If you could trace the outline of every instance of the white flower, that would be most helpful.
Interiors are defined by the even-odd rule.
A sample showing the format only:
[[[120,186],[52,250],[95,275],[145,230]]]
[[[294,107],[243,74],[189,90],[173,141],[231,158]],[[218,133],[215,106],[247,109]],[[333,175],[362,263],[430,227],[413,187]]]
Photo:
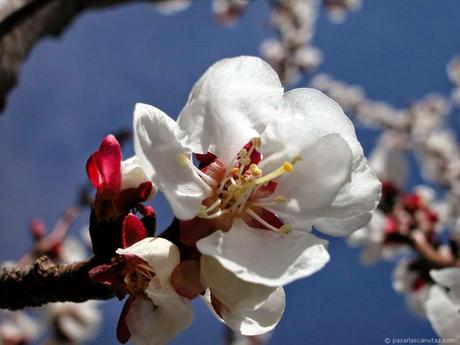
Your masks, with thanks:
[[[452,297],[456,299],[460,302],[460,268],[454,267],[450,267],[443,269],[430,271],[430,274],[434,281],[441,286],[448,288]]]
[[[14,312],[3,310],[0,313],[0,317],[2,321],[0,325],[0,344],[26,344],[35,340],[43,330],[40,324],[25,313],[21,311],[14,311]]]
[[[96,335],[102,320],[102,316],[98,307],[98,303],[94,301],[88,301],[83,303],[72,303],[68,302],[64,303],[56,303],[50,304],[47,308],[52,324],[57,328],[58,332],[64,336],[69,343],[75,344],[79,344],[94,338]]]
[[[221,61],[213,65],[195,85],[176,123],[157,108],[140,104],[136,106],[134,118],[135,147],[140,163],[152,172],[152,179],[166,196],[177,218],[184,220],[196,220],[196,229],[206,223],[212,230],[209,236],[199,239],[197,246],[202,254],[215,257],[224,267],[245,281],[277,287],[317,272],[329,259],[324,242],[310,233],[312,226],[325,233],[333,235],[346,235],[368,223],[380,197],[380,183],[368,166],[351,122],[336,103],[318,91],[311,89],[296,89],[285,94],[278,77],[267,63],[255,57],[240,57]],[[209,152],[217,158],[201,171],[192,164],[192,153],[205,154]],[[187,231],[193,231],[193,222]]]
[[[119,329],[129,332],[128,336],[134,345],[155,345],[166,344],[183,330],[189,326],[193,317],[193,311],[189,300],[181,297],[174,290],[170,283],[171,273],[181,260],[178,248],[172,243],[165,239],[159,238],[146,238],[125,249],[118,249],[116,253],[127,257],[128,267],[125,273],[125,280],[131,295],[126,304],[120,320]],[[134,256],[142,260],[140,265],[138,262],[130,266],[129,262]]]
[[[399,188],[403,187],[407,176],[408,168],[407,160],[399,142],[397,133],[387,132],[381,138],[370,156],[369,163],[372,168],[379,178],[391,183]]]
[[[411,312],[420,317],[425,317],[425,305],[428,297],[429,287],[427,283],[416,270],[411,268],[411,262],[402,259],[398,264],[393,272],[392,279],[392,284],[395,291],[405,295],[406,303]]]
[[[375,263],[382,258],[384,250],[385,223],[386,217],[380,210],[376,210],[369,224],[351,234],[348,238],[348,243],[354,247],[362,247],[362,251],[360,257],[361,262],[366,265],[370,265]]]
[[[458,301],[454,301],[443,288],[437,285],[435,285],[430,288],[427,302],[426,302],[425,307],[427,316],[433,328],[440,337],[447,339],[455,339],[455,342],[460,341],[460,305]]]

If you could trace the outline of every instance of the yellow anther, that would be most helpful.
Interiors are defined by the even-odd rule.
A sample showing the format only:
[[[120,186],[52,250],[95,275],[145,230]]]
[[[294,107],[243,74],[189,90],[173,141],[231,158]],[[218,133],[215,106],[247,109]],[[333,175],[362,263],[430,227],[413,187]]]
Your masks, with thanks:
[[[254,137],[256,138],[252,138],[251,141],[255,148],[261,148],[259,147],[263,144],[262,143],[261,137]]]
[[[262,176],[262,170],[255,164],[251,164],[249,169],[253,176],[258,177]]]
[[[288,235],[286,234],[289,234],[292,230],[292,225],[290,224],[285,224],[279,228],[280,233]]]
[[[293,169],[293,164],[289,163],[291,162],[286,162],[284,163],[283,164],[283,169],[287,172],[291,172]]]
[[[274,199],[275,202],[281,204],[286,203],[286,198],[284,196],[280,195],[278,197],[277,195]]]
[[[246,158],[248,154],[248,151],[244,148],[239,152],[239,156],[242,158]]]
[[[190,164],[190,161],[186,155],[182,153],[180,153],[176,155],[176,159],[179,164],[179,165],[184,166],[188,166],[186,165]]]

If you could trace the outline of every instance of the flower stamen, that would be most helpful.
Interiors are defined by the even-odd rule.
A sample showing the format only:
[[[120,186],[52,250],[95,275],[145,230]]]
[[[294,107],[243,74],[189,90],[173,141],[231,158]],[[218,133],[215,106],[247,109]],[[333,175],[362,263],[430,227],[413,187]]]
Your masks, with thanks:
[[[255,180],[255,184],[257,185],[264,184],[285,174],[292,171],[294,166],[292,163],[288,162],[283,162],[282,166],[270,173]]]

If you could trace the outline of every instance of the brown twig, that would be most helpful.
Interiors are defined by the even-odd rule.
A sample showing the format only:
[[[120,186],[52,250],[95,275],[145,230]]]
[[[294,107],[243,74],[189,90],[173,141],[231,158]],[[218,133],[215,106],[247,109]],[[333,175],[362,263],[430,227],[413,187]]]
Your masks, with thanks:
[[[83,302],[91,299],[106,300],[114,297],[113,292],[106,286],[90,280],[87,272],[99,264],[93,259],[87,261],[70,264],[55,264],[49,260],[45,255],[37,259],[32,266],[22,267],[5,267],[0,270],[0,308],[5,309],[14,310],[21,309],[25,307],[34,307],[53,302]]]
[[[48,253],[55,247],[63,241],[71,227],[76,220],[80,214],[81,210],[81,206],[75,205],[67,208],[50,233],[41,239],[37,241],[32,249],[21,257],[18,261],[18,265],[21,266],[30,265],[36,258],[40,256]]]
[[[23,0],[21,6],[6,7],[0,11],[0,35],[0,112],[5,105],[7,93],[14,87],[22,64],[36,43],[46,36],[58,36],[67,28],[69,24],[83,12],[87,10],[103,8],[119,5],[140,2],[160,2],[163,0],[27,0]]]

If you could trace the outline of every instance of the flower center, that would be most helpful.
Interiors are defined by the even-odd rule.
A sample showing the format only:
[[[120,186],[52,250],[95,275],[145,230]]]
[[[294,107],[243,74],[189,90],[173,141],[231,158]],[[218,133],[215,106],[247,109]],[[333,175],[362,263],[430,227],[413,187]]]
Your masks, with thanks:
[[[133,266],[129,265],[125,268],[123,272],[124,278],[124,282],[129,293],[134,296],[144,292],[155,275],[155,273],[151,267],[145,262],[139,263]]]
[[[260,138],[254,138],[242,148],[235,159],[226,167],[217,159],[201,170],[197,169],[202,179],[214,188],[213,196],[205,200],[197,217],[204,219],[215,219],[225,215],[233,217],[241,217],[248,223],[258,223],[267,229],[278,232],[287,233],[293,228],[290,224],[284,224],[275,216],[265,209],[267,206],[286,203],[286,198],[281,195],[273,196],[277,184],[276,180],[293,170],[294,166],[302,158],[297,156],[289,162],[284,162],[281,166],[265,175],[259,165],[263,158],[259,150],[262,144]],[[266,217],[268,213],[273,216]]]

